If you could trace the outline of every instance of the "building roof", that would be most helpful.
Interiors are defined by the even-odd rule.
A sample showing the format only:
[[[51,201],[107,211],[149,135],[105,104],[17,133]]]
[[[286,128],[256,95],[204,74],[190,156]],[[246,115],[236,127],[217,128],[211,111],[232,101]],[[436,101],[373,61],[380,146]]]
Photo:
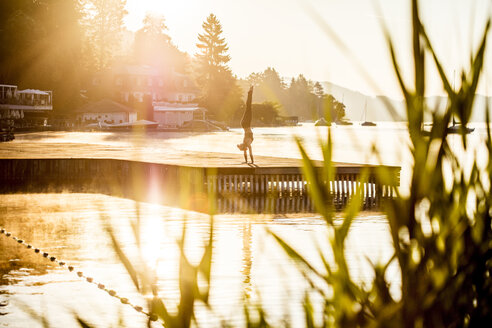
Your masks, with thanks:
[[[133,108],[123,105],[110,99],[106,98],[96,102],[92,102],[85,105],[76,110],[80,113],[86,113],[90,112],[95,113],[103,113],[126,112],[136,112]]]
[[[177,105],[168,104],[164,105],[155,105],[154,107],[154,111],[161,112],[168,112],[173,111],[171,112],[186,111],[198,111],[196,110],[206,111],[206,109],[195,104],[189,104]]]
[[[49,92],[39,90],[35,89],[28,89],[24,90],[18,91],[19,94],[32,94],[45,95],[49,95]]]

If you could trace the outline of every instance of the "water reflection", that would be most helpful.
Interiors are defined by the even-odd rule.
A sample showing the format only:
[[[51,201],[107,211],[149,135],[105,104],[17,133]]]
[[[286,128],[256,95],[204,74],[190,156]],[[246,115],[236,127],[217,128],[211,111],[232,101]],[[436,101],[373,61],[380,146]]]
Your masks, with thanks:
[[[250,299],[252,290],[251,281],[252,254],[252,226],[251,222],[245,222],[242,229],[243,239],[243,259],[242,268],[241,272],[243,276],[243,289],[246,299]]]
[[[106,224],[111,224],[125,252],[133,259],[137,257],[132,225],[140,217],[142,240],[142,253],[147,264],[157,272],[159,294],[173,310],[177,305],[178,287],[178,254],[176,242],[186,221],[188,234],[186,252],[191,261],[197,261],[201,256],[209,228],[207,215],[154,204],[137,204],[133,201],[101,195],[83,194],[26,194],[22,195],[0,195],[0,224],[21,238],[67,262],[137,304],[144,305],[145,301],[135,289],[124,268],[118,260],[103,229]],[[254,216],[232,215],[217,216],[216,221],[211,300],[217,318],[207,316],[207,326],[217,326],[219,318],[226,318],[236,322],[241,319],[241,300],[245,297],[255,300],[259,290],[268,309],[279,318],[285,313],[284,305],[302,301],[303,281],[292,263],[269,237],[263,228],[268,227],[286,239],[304,255],[315,261],[316,243],[326,248],[326,230],[322,220],[316,215],[296,215]],[[120,313],[131,326],[145,326],[145,317],[122,305],[113,298],[64,269],[52,266],[49,261],[26,250],[15,242],[2,237],[0,261],[2,284],[0,288],[0,304],[7,304],[0,309],[3,323],[9,327],[33,326],[32,320],[22,309],[19,302],[28,304],[39,312],[48,313],[55,327],[73,326],[73,319],[67,309],[74,309],[100,326],[115,325]],[[366,270],[359,260],[367,256],[376,259],[389,259],[387,227],[383,217],[372,213],[367,223],[362,218],[354,224],[354,237],[348,242],[356,244],[350,248],[351,264],[355,273],[363,280],[368,276],[359,272]],[[293,311],[293,317],[302,315]]]

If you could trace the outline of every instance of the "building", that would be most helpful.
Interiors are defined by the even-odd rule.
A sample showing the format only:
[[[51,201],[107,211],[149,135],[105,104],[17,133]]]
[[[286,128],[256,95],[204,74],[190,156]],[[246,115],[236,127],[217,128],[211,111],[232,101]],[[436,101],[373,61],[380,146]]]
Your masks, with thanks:
[[[197,95],[199,94],[199,90],[192,80],[186,75],[174,72],[173,76],[173,80],[166,93],[165,99],[170,102],[184,103],[188,103],[196,101]]]
[[[109,70],[100,73],[93,77],[88,89],[90,97],[93,96],[97,97],[101,95],[112,98],[124,103],[128,103],[143,102],[146,97],[153,102],[160,101],[185,103],[194,101],[199,93],[199,90],[191,79],[186,75],[169,70],[165,72],[161,71],[154,67],[146,65],[116,65]]]
[[[12,85],[0,84],[0,119],[5,119],[14,120],[16,128],[42,126],[47,126],[48,117],[53,109],[53,100],[52,91],[43,91],[34,89],[18,90],[17,85]]]
[[[79,125],[86,125],[92,123],[119,124],[120,123],[131,123],[137,121],[137,113],[134,109],[109,99],[104,99],[99,101],[86,104],[77,110],[76,120]]]
[[[186,104],[164,103],[154,103],[154,121],[158,122],[160,127],[169,128],[178,128],[182,126],[185,122],[195,120],[205,120],[206,113],[206,109],[197,106],[197,104]]]

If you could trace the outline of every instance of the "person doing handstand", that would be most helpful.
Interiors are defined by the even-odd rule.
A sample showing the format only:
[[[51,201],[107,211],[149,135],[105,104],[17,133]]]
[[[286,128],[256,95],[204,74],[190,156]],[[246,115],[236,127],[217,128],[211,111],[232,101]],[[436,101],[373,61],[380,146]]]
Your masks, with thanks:
[[[244,152],[245,163],[248,163],[247,156],[247,151],[249,148],[250,159],[251,157],[251,163],[255,163],[254,162],[251,145],[254,139],[253,134],[251,127],[252,115],[252,110],[251,106],[252,100],[253,86],[251,86],[248,92],[248,96],[246,105],[246,109],[244,113],[241,121],[241,125],[244,130],[244,134],[243,143],[236,145],[240,150]]]

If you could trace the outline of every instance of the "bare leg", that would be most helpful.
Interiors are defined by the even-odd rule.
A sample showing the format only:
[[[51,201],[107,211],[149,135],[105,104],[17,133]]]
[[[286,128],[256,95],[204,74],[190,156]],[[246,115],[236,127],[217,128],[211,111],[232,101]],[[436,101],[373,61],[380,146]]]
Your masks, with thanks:
[[[253,88],[252,85],[250,89],[248,92],[248,96],[246,104],[246,109],[244,113],[241,121],[241,125],[242,127],[245,131],[251,129],[252,113],[252,105],[251,107],[252,99]]]

